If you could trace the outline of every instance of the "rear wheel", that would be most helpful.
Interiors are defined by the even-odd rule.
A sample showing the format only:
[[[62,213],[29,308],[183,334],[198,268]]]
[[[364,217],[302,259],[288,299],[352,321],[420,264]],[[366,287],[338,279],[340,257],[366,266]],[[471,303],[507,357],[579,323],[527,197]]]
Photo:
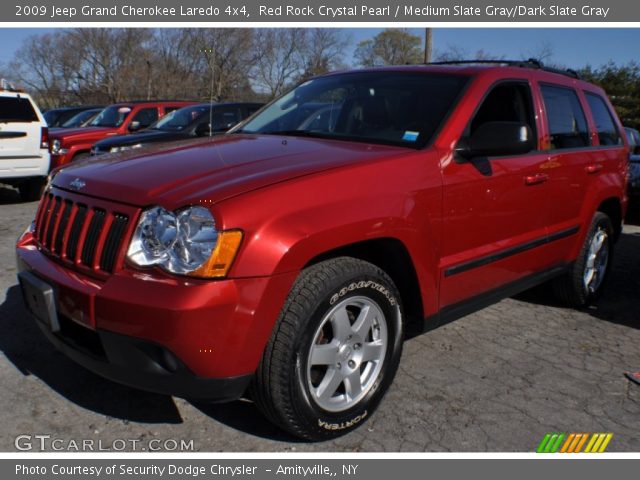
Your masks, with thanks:
[[[612,261],[614,233],[613,226],[609,217],[601,212],[596,212],[593,218],[592,223],[579,255],[577,259],[566,274],[554,282],[555,291],[559,299],[564,303],[571,306],[581,307],[596,299],[600,295],[608,277]]]
[[[299,437],[314,440],[328,439],[347,433],[361,424],[374,411],[391,382],[397,369],[402,349],[402,314],[396,287],[386,273],[369,263],[348,256],[319,263],[303,271],[294,286],[279,318],[271,339],[266,348],[252,387],[252,396],[261,410],[272,422]]]
[[[46,179],[42,177],[37,177],[33,178],[30,178],[23,181],[18,185],[18,189],[22,200],[26,202],[36,201],[40,199],[46,185]]]

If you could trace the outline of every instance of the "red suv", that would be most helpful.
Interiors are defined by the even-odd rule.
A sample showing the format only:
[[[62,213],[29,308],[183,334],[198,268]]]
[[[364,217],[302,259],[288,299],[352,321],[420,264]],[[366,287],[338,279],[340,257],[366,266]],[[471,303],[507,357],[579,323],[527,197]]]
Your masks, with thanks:
[[[141,102],[127,102],[115,104],[107,107],[85,127],[62,130],[52,133],[50,138],[51,166],[56,167],[89,156],[93,144],[107,137],[135,132],[147,127],[166,114],[172,111],[195,103],[180,101],[143,101]]]
[[[603,90],[571,75],[550,71],[531,61],[502,65],[444,65],[393,67],[324,75],[301,84],[228,133],[209,142],[146,155],[123,162],[112,156],[58,170],[41,202],[36,219],[17,242],[19,276],[27,305],[46,336],[64,353],[100,375],[135,387],[189,398],[229,400],[248,394],[269,419],[289,432],[308,439],[325,439],[350,431],[369,418],[390,385],[400,361],[404,332],[430,328],[549,280],[562,300],[572,305],[585,305],[602,292],[624,216],[628,150],[621,126]]]

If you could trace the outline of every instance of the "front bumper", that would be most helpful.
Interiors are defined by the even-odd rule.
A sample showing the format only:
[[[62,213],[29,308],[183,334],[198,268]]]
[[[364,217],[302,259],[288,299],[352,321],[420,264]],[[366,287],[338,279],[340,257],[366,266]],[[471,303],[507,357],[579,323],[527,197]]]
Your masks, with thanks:
[[[207,281],[179,278],[152,271],[144,272],[125,269],[103,281],[89,277],[60,264],[40,251],[28,232],[18,241],[17,252],[18,270],[36,277],[52,287],[56,294],[56,310],[60,328],[56,332],[36,319],[46,337],[61,351],[78,363],[104,377],[136,388],[188,398],[225,401],[237,398],[245,391],[259,362],[280,309],[295,278],[294,273],[268,277]]]

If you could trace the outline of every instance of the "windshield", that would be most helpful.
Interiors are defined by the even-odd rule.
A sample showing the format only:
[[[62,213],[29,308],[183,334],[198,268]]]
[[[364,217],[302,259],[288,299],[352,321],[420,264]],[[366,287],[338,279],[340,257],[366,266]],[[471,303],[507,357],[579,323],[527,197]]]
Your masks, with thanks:
[[[429,142],[444,120],[467,80],[467,76],[386,71],[382,72],[363,72],[334,75],[313,79],[302,84],[277,100],[234,133],[282,134],[392,144],[421,148]]]
[[[190,106],[175,110],[166,115],[149,128],[153,129],[167,131],[181,131],[198,119],[209,113],[209,106]]]
[[[62,124],[62,127],[67,128],[77,127],[81,126],[88,120],[89,120],[95,116],[102,110],[98,109],[96,110],[86,110],[79,113],[75,115],[68,120]]]
[[[123,106],[111,106],[104,109],[94,120],[90,122],[89,126],[109,127],[116,128],[123,124],[131,110],[131,107]]]

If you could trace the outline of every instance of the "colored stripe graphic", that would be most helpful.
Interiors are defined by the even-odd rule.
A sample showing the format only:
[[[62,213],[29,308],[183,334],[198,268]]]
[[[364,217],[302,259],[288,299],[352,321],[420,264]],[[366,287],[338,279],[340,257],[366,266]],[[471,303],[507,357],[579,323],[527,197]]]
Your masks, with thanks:
[[[537,449],[537,453],[556,453],[560,447],[566,435],[565,433],[547,433],[543,439]]]
[[[605,450],[612,437],[612,433],[594,433],[591,438],[584,453],[603,453]]]
[[[613,433],[595,433],[591,434],[587,433],[563,433],[554,432],[545,434],[541,442],[536,450],[537,453],[578,453],[582,452],[584,447],[584,453],[603,453],[606,449],[613,436]]]

